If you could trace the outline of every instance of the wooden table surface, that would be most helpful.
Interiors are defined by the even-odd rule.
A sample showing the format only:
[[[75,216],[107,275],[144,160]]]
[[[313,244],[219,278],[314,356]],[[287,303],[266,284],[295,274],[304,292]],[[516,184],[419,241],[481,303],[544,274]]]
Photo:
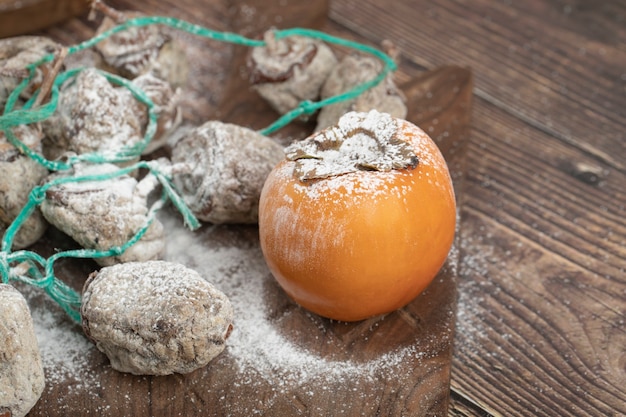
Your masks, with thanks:
[[[451,62],[472,68],[475,81],[475,99],[462,214],[461,268],[450,416],[624,416],[626,410],[626,1],[559,0],[493,1],[476,0],[392,1],[390,7],[379,1],[333,1],[331,20],[376,41],[386,37],[396,41],[404,53],[406,67],[430,68]]]
[[[451,383],[449,416],[626,416],[626,1],[558,0],[494,1],[478,0],[332,0],[326,29],[377,44],[388,38],[402,51],[398,78],[406,82],[427,70],[451,64],[471,69],[474,79],[472,123],[462,192],[457,315]],[[161,1],[155,15],[176,9],[176,2]],[[65,24],[80,25],[80,19]],[[128,2],[109,2],[126,6]]]

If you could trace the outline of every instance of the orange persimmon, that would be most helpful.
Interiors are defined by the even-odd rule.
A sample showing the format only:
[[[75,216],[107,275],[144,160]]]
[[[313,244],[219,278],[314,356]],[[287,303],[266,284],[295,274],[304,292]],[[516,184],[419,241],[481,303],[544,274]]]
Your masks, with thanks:
[[[455,196],[447,165],[437,146],[428,135],[410,122],[373,111],[368,113],[349,112],[336,125],[287,148],[286,159],[279,163],[268,176],[261,194],[259,212],[259,232],[262,251],[271,272],[284,291],[301,306],[321,316],[342,321],[355,321],[393,311],[406,305],[424,290],[436,276],[446,259],[454,238],[456,221]]]

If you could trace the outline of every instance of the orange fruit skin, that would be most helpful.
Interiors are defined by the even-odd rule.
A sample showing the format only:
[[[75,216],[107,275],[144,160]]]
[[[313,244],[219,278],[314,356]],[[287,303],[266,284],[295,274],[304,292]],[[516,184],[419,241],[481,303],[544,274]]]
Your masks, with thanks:
[[[342,321],[356,321],[393,311],[408,304],[430,284],[444,263],[453,242],[456,224],[456,210],[454,190],[446,163],[437,146],[423,131],[409,122],[398,119],[399,136],[413,145],[419,159],[417,168],[388,171],[361,171],[303,183],[293,176],[295,162],[286,160],[278,164],[267,178],[260,197],[259,218],[259,232],[262,251],[272,275],[288,295],[301,306],[321,316]]]

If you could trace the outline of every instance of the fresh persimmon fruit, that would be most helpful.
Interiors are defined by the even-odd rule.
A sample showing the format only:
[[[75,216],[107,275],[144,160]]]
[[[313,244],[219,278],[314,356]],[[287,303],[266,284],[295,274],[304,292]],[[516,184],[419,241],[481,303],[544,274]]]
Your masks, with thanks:
[[[302,307],[324,317],[342,321],[355,321],[390,312],[407,305],[430,284],[446,260],[454,238],[456,222],[456,210],[454,190],[446,162],[437,146],[427,134],[410,122],[371,110],[367,113],[350,112],[343,116],[336,126],[330,127],[286,148],[286,158],[273,169],[266,180],[260,197],[259,230],[261,247],[270,271],[285,292]]]

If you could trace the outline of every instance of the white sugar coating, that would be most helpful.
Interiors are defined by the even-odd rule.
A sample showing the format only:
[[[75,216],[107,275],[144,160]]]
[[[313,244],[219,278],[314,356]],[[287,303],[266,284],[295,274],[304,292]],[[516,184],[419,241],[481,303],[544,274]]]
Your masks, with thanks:
[[[83,328],[86,334],[109,359],[113,369],[139,375],[166,375],[174,373],[186,374],[204,366],[221,353],[232,322],[232,307],[226,296],[195,271],[179,263],[160,261],[130,262],[113,265],[91,274],[83,290],[81,313]]]
[[[116,194],[131,199],[133,192],[138,183],[136,179],[127,175],[113,177],[111,181],[96,180],[90,181],[72,181],[66,182],[61,185],[55,186],[72,193],[79,193],[83,191],[88,191],[103,190],[113,186]],[[101,176],[116,173],[120,168],[116,165],[107,163],[93,164],[83,163],[85,164],[75,164],[70,176],[75,177]],[[67,175],[63,172],[58,177]],[[55,179],[55,176],[50,177]],[[89,194],[85,194],[87,197]]]
[[[263,35],[267,46],[253,48],[251,58],[256,61],[262,61],[263,65],[263,72],[271,76],[279,76],[286,71],[284,67],[289,68],[298,64],[302,64],[301,60],[310,53],[315,51],[316,45],[318,42],[310,38],[299,36],[295,36],[278,40],[276,39],[274,31],[269,30]]]
[[[16,417],[25,416],[39,399],[45,385],[44,374],[40,353],[29,309],[25,300],[21,293],[12,286],[0,282],[0,335],[0,412],[11,414]]]
[[[348,173],[338,176],[329,177],[322,180],[309,183],[298,183],[295,187],[297,192],[304,193],[312,200],[329,200],[338,206],[344,204],[347,206],[352,206],[360,201],[371,199],[374,197],[391,198],[393,195],[400,199],[409,189],[408,185],[399,186],[401,185],[390,186],[394,182],[389,178],[401,174],[397,171],[380,172],[378,171],[368,171],[366,174],[362,172],[352,173]],[[280,168],[277,172],[273,180],[280,180],[281,177],[292,176],[293,169],[287,165]],[[350,200],[345,198],[346,195],[350,196]]]
[[[126,244],[128,240],[145,226],[149,212],[147,194],[156,183],[152,175],[148,175],[139,181],[127,174],[100,181],[74,181],[72,174],[81,175],[88,174],[89,178],[115,171],[115,167],[104,164],[92,165],[78,166],[76,172],[72,173],[65,172],[52,174],[48,177],[49,181],[70,179],[70,182],[58,183],[46,190],[46,198],[40,205],[41,212],[48,222],[72,238],[84,248],[103,251]],[[157,220],[148,225],[146,231],[137,242],[126,249],[122,254],[96,258],[96,262],[103,266],[119,262],[142,261],[160,258],[165,245],[164,229]]]
[[[252,86],[278,113],[283,114],[295,108],[305,100],[314,101],[319,98],[321,87],[336,64],[337,60],[331,48],[320,40],[298,36],[292,36],[277,40],[272,29],[265,33],[266,46],[254,48],[249,57],[248,64]],[[308,116],[302,116],[305,120]]]
[[[358,130],[369,132],[374,136],[382,143],[388,143],[394,136],[398,130],[398,126],[395,119],[387,113],[383,113],[373,110],[367,113],[350,112],[340,118],[338,125],[338,129],[344,136],[348,136],[352,132]],[[358,136],[365,136],[363,135],[355,135]]]
[[[114,156],[125,147],[138,144],[142,140],[140,116],[127,109],[132,109],[135,99],[127,89],[114,87],[103,75],[91,67],[80,72],[76,79],[61,90],[57,111],[42,124],[47,137],[44,141],[44,152],[48,159],[56,159],[68,151],[82,154],[97,152],[103,156]]]
[[[159,49],[162,47],[166,40],[159,27],[155,26],[145,26],[141,27],[131,27],[124,31],[119,32],[97,44],[96,48],[102,55],[105,61],[114,68],[123,70],[129,73],[130,77],[135,77],[145,72],[148,68],[155,60],[158,55]],[[97,31],[98,35],[113,28],[118,22],[108,17],[103,20]],[[143,17],[142,14],[137,12],[126,12],[124,17],[129,18]]]
[[[258,218],[258,201],[265,179],[274,166],[284,158],[283,147],[271,139],[245,127],[213,120],[207,122],[185,135],[172,149],[172,161],[175,166],[184,167],[177,172],[174,170],[173,181],[185,202],[198,219],[216,224],[227,223],[256,223]]]

